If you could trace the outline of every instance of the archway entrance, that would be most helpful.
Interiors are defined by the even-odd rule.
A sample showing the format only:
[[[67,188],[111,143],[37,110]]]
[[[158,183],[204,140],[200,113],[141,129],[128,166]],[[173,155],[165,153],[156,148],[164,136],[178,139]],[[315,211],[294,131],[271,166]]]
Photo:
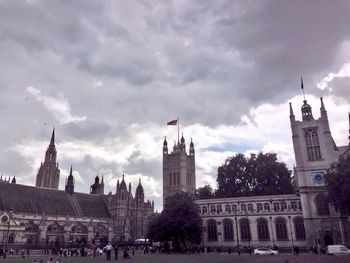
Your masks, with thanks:
[[[333,245],[334,241],[333,243],[333,238],[331,234],[330,233],[326,233],[324,236],[324,240],[325,246],[332,245]]]

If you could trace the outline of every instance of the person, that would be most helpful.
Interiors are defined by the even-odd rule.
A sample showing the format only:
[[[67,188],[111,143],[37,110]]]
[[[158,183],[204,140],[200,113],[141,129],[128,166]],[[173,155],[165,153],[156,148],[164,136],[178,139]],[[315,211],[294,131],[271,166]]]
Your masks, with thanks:
[[[116,261],[118,258],[118,245],[115,245],[114,249],[115,259]]]
[[[123,255],[124,259],[126,259],[130,257],[128,253],[127,249],[125,246]]]
[[[106,260],[111,260],[111,254],[112,246],[110,242],[105,246],[106,254]]]
[[[47,262],[48,263],[53,263],[53,258],[51,256]]]

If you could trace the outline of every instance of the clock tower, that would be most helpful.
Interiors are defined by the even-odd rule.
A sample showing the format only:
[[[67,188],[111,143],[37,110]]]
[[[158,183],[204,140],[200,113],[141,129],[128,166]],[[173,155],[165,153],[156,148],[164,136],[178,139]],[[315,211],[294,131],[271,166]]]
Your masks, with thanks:
[[[308,246],[324,246],[332,244],[344,243],[344,231],[342,219],[330,204],[327,198],[327,193],[324,175],[330,164],[337,161],[339,157],[339,151],[333,139],[330,129],[327,112],[324,105],[322,98],[320,98],[320,117],[316,120],[313,115],[311,106],[304,100],[301,109],[302,117],[302,121],[296,120],[291,103],[290,104],[290,120],[296,164],[295,171],[295,177],[302,204],[305,229]]]

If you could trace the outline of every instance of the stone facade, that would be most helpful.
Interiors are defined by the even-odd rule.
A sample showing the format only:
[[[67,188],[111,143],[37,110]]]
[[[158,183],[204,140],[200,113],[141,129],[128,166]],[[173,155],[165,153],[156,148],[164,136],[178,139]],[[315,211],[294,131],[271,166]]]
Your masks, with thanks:
[[[140,180],[133,197],[130,182],[128,190],[123,175],[120,185],[118,181],[115,193],[104,194],[103,178],[100,183],[98,175],[90,189],[90,194],[74,192],[75,184],[72,167],[67,178],[64,191],[56,189],[55,181],[59,175],[59,170],[56,161],[56,152],[53,132],[50,144],[45,156],[45,162],[41,165],[37,177],[37,183],[41,187],[35,187],[16,184],[15,177],[10,184],[10,179],[0,181],[0,247],[19,247],[28,246],[32,247],[73,246],[77,247],[92,242],[98,245],[105,245],[108,241],[115,242],[131,242],[137,239],[146,237],[148,219],[154,212],[154,201],[145,200],[144,191]],[[44,171],[52,171],[47,173]]]
[[[217,247],[238,246],[268,246],[291,247],[295,245],[306,248],[312,246],[323,247],[330,244],[348,244],[350,240],[350,226],[348,216],[340,216],[327,199],[327,194],[324,177],[325,172],[332,162],[336,162],[340,156],[350,154],[350,145],[336,146],[331,134],[327,112],[321,97],[320,119],[314,119],[311,107],[305,100],[301,108],[302,116],[302,121],[296,121],[291,104],[290,105],[290,119],[296,164],[294,171],[297,193],[292,195],[261,196],[238,198],[233,198],[198,200],[199,211],[203,221],[203,245]]]
[[[166,138],[163,143],[163,205],[165,202],[166,198],[178,192],[195,193],[196,185],[195,160],[195,154],[194,145],[191,138],[189,153],[187,155],[186,148],[185,140],[182,134],[180,142],[174,143],[173,150],[171,153],[168,153],[168,146]]]

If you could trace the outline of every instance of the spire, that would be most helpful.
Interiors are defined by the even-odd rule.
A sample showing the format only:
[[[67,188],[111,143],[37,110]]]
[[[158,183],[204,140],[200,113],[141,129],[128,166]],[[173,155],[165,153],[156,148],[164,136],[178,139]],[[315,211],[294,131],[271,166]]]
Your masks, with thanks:
[[[328,119],[327,115],[327,111],[326,110],[323,102],[323,98],[321,96],[320,100],[321,102],[321,106],[320,111],[321,117],[327,118]]]
[[[194,155],[195,151],[194,148],[194,144],[192,140],[192,139],[191,137],[190,148],[190,152],[189,150],[190,154],[190,155]]]
[[[69,175],[72,176],[72,166],[71,164],[70,171]]]
[[[292,104],[293,103],[289,102],[290,112],[290,116],[289,116],[291,121],[295,121],[295,116],[293,111]]]
[[[11,183],[16,184],[16,180],[15,176],[14,176],[11,182]]]
[[[101,184],[104,184],[104,176],[102,174]]]
[[[55,143],[55,128],[54,126],[53,130],[50,142],[50,145],[54,145]]]
[[[70,171],[69,175],[66,181],[65,190],[67,193],[72,194],[74,193],[74,180],[72,172],[72,166],[71,164]]]
[[[181,139],[181,144],[184,144],[185,142],[185,140],[183,136],[183,132],[182,134]]]

